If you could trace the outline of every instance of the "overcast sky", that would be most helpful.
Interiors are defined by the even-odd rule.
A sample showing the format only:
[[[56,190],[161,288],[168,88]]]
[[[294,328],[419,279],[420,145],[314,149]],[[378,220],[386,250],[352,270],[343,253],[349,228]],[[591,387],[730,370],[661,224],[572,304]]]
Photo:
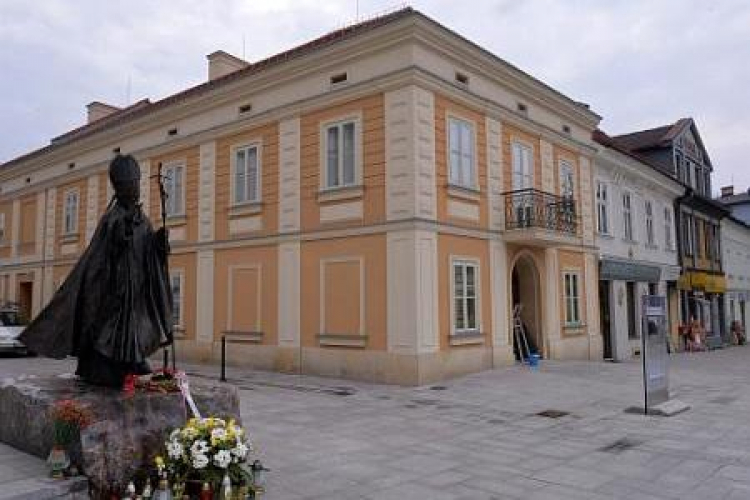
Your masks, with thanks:
[[[490,0],[483,1],[425,0],[409,4],[576,100],[587,102],[603,119],[601,127],[611,135],[670,123],[686,115],[694,117],[715,167],[714,187],[732,182],[742,190],[750,186],[750,165],[745,157],[750,149],[750,2],[739,0],[706,1],[701,0]],[[276,53],[356,20],[356,0],[0,0],[0,163],[48,143],[49,139],[85,122],[85,105],[95,99],[121,106],[145,97],[155,100],[203,81],[206,77],[205,55],[219,48],[252,61]],[[381,0],[359,0],[360,17],[391,9],[399,4]]]

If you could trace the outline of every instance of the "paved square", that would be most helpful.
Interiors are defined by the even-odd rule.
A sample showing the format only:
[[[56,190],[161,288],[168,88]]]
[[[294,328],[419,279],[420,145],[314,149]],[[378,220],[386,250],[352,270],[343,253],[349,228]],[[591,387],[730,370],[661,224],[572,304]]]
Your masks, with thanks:
[[[490,371],[415,389],[321,378],[229,369],[229,379],[241,389],[243,417],[263,462],[271,469],[267,500],[332,499],[469,499],[750,499],[750,347],[737,347],[708,353],[679,354],[672,357],[671,394],[692,406],[688,412],[669,418],[626,414],[624,408],[642,402],[641,369],[639,363],[545,362],[536,372],[520,366]],[[22,372],[49,373],[69,369],[69,364],[38,360],[1,359],[0,377]],[[194,377],[217,377],[217,367],[187,366]],[[547,409],[568,413],[556,418],[537,415]]]

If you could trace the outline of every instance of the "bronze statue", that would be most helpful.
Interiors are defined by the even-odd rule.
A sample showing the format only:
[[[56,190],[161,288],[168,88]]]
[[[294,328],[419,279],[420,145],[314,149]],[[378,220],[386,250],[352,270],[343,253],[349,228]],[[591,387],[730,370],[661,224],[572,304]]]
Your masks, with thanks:
[[[113,387],[122,387],[126,378],[151,372],[146,359],[160,348],[173,342],[172,297],[167,269],[168,243],[165,228],[154,231],[139,202],[140,190],[140,168],[134,157],[118,155],[110,164],[109,175],[115,194],[101,219],[89,245],[52,299],[22,334],[21,339],[31,350],[45,356],[58,359],[70,356],[78,357],[77,373],[83,380],[92,384]]]

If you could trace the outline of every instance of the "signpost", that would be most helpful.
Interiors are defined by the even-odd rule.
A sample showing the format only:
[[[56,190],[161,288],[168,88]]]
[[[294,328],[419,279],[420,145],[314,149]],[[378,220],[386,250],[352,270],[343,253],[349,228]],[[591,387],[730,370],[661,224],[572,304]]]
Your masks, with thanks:
[[[669,400],[668,379],[669,357],[667,346],[667,323],[666,296],[648,295],[642,298],[642,342],[641,355],[643,368],[644,386],[644,414],[649,414],[649,407],[665,403]]]

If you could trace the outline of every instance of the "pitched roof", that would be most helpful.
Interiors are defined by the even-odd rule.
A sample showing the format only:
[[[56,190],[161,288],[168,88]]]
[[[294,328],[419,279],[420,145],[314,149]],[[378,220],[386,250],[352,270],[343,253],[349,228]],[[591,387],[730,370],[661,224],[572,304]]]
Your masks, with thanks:
[[[268,68],[306,55],[321,48],[353,37],[404,18],[416,11],[409,6],[390,13],[330,32],[301,45],[251,64],[246,67],[223,76],[189,88],[154,102],[145,99],[100,119],[72,130],[54,138],[49,145],[10,160],[1,166],[5,168],[43,154],[65,143],[88,136],[125,121],[146,115],[189,97],[200,95],[216,88],[237,80],[245,76],[259,72]]]
[[[747,192],[743,192],[735,194],[728,196],[723,196],[715,199],[719,202],[725,205],[732,205],[750,202],[750,188]]]
[[[692,119],[688,118],[683,118],[671,124],[626,134],[617,135],[612,138],[626,148],[633,151],[649,149],[668,146],[670,142],[680,134],[684,128],[692,123]]]

